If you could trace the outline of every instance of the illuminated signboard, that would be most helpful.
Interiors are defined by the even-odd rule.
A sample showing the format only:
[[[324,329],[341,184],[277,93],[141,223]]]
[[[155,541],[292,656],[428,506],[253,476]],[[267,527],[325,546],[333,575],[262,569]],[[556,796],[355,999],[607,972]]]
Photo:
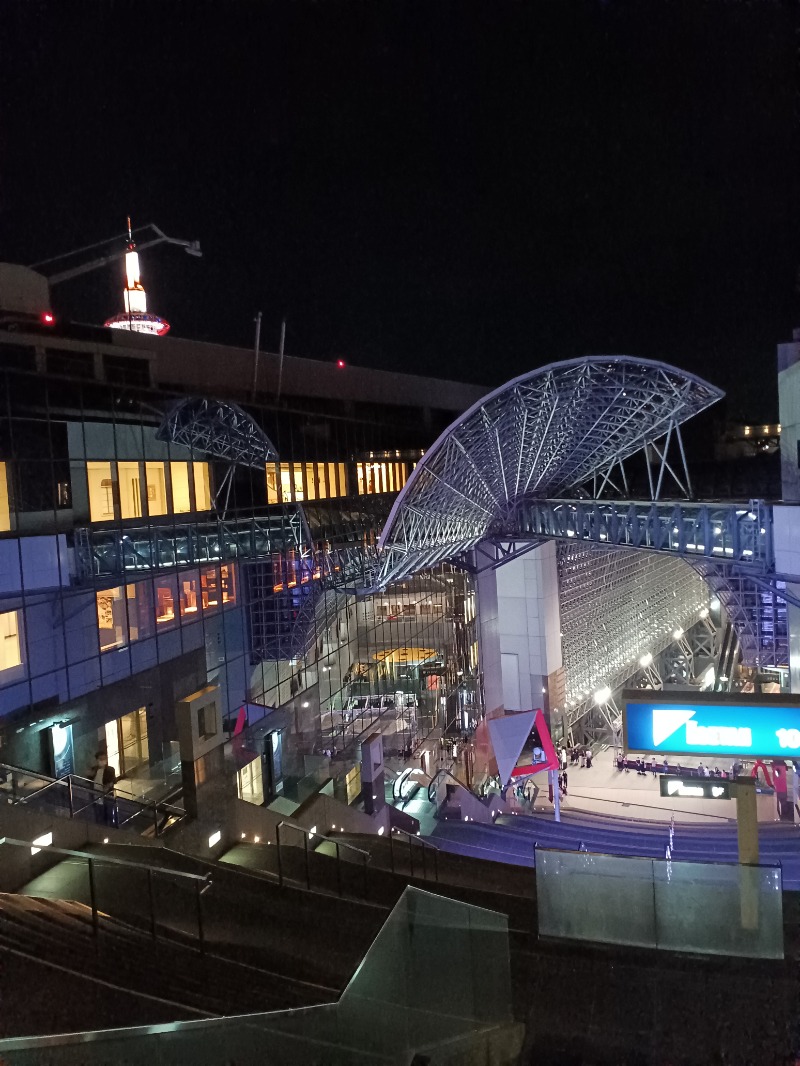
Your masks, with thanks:
[[[746,697],[714,693],[674,693],[631,691],[624,694],[623,728],[624,746],[627,751],[682,756],[734,756],[795,759],[800,757],[800,697],[783,695]]]
[[[728,781],[692,777],[686,778],[675,776],[660,775],[660,796],[670,798],[697,798],[726,800],[730,798],[730,787]]]

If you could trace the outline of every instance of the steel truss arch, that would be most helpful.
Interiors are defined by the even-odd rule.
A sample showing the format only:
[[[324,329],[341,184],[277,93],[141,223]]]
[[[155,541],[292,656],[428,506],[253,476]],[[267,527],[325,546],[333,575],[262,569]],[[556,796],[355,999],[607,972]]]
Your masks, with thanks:
[[[279,458],[276,448],[253,418],[235,403],[201,397],[189,397],[180,400],[170,408],[156,434],[158,439],[182,445],[194,451],[240,465],[258,468]]]
[[[625,356],[591,356],[551,364],[516,378],[479,401],[446,429],[418,464],[395,503],[380,540],[381,560],[376,583],[379,587],[474,548],[482,540],[510,535],[518,506],[525,500],[581,494],[587,481],[609,483],[610,473],[630,456],[664,437],[659,491],[664,467],[674,474],[665,459],[669,441],[682,422],[722,398],[723,392],[698,377],[664,363]]]

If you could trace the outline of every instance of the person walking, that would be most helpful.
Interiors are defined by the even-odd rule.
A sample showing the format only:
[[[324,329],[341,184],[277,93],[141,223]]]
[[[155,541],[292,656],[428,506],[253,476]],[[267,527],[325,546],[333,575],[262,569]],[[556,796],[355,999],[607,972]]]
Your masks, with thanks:
[[[585,765],[587,769],[591,769],[592,763],[592,752],[590,748],[587,748],[585,752]]]
[[[567,768],[567,754],[566,750],[563,746],[560,751],[560,766],[563,771]]]

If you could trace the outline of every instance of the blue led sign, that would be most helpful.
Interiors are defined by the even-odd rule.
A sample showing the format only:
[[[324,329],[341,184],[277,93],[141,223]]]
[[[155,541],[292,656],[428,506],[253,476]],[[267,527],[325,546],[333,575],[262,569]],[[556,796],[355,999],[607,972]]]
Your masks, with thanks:
[[[697,700],[693,693],[688,700],[679,691],[673,695],[660,694],[657,702],[650,693],[647,700],[629,694],[625,705],[623,723],[625,749],[634,752],[650,752],[677,755],[713,755],[800,759],[800,706],[766,701],[762,696],[749,701],[725,702],[717,696],[718,702]]]

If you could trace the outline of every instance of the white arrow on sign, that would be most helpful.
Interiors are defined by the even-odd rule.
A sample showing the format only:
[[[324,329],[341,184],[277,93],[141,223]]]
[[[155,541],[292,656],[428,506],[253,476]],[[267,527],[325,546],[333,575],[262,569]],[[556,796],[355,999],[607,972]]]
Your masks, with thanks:
[[[674,733],[694,716],[695,711],[672,709],[654,709],[652,713],[652,726],[653,746],[657,747]]]
[[[717,798],[722,795],[723,795],[725,791],[724,787],[720,786],[712,786],[711,790],[712,794],[712,797]]]

